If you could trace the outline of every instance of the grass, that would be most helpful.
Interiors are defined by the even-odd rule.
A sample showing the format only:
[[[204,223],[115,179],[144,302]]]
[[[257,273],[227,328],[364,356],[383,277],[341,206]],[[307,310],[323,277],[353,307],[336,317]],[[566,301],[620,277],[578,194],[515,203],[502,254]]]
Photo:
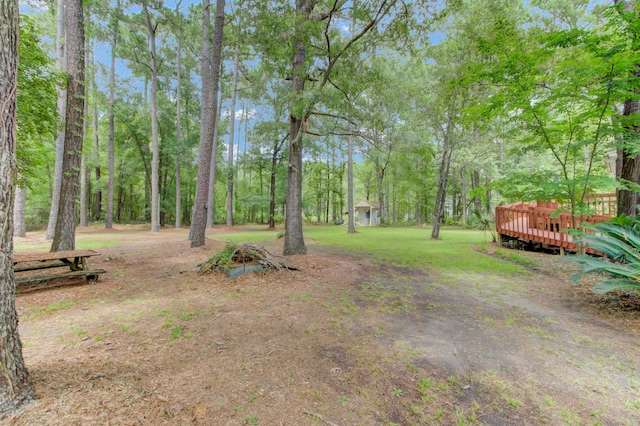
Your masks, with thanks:
[[[75,245],[77,250],[97,249],[122,245],[125,241],[121,234],[115,235],[108,234],[102,235],[89,235],[77,234],[76,236]],[[51,247],[51,241],[40,242],[39,239],[37,243],[29,242],[14,242],[14,252],[18,253],[25,252],[30,252],[49,251]]]
[[[336,226],[307,226],[304,230],[305,236],[314,240],[313,244],[333,247],[340,252],[353,252],[371,255],[377,263],[390,263],[400,266],[429,268],[445,272],[450,271],[487,272],[507,274],[520,274],[526,272],[522,266],[511,264],[474,251],[473,246],[482,242],[484,237],[481,231],[452,229],[442,229],[440,240],[431,240],[430,235],[431,230],[426,228],[371,228],[359,227],[357,234],[347,234],[344,227]]]
[[[500,378],[488,374],[475,381],[466,376],[451,375],[447,378],[443,372],[423,368],[413,358],[426,355],[413,351],[412,347],[396,344],[397,358],[380,359],[365,349],[357,368],[346,370],[338,394],[327,391],[300,390],[316,398],[319,406],[334,400],[342,406],[354,407],[354,422],[364,401],[382,412],[385,404],[394,404],[403,413],[411,411],[412,424],[466,424],[481,423],[484,415],[505,412],[525,416],[532,400],[552,416],[552,420],[574,422],[579,415],[563,408],[563,401],[556,393],[536,396],[537,390],[520,392],[516,385],[499,386]],[[344,226],[307,226],[304,235],[314,240],[307,244],[326,246],[339,253],[364,253],[377,263],[391,266],[429,268],[439,273],[430,276],[426,292],[432,287],[457,285],[466,290],[482,289],[478,297],[495,297],[484,289],[506,288],[514,285],[511,275],[527,273],[522,261],[489,257],[473,250],[484,238],[482,232],[469,230],[443,229],[442,240],[431,241],[429,228],[359,228],[357,234],[347,234]],[[319,285],[312,292],[293,287],[283,294],[285,301],[312,304],[321,303],[336,310],[330,313],[333,322],[323,323],[312,322],[299,324],[309,342],[319,340],[323,334],[335,333],[335,346],[342,342],[340,336],[353,325],[366,326],[373,338],[388,333],[388,339],[396,338],[389,323],[366,323],[369,306],[386,314],[417,315],[418,309],[431,310],[432,322],[443,322],[458,312],[455,306],[437,299],[425,298],[423,303],[415,304],[416,293],[423,291],[412,287],[413,279],[399,268],[398,276],[369,276],[357,287],[334,292],[327,296]],[[162,327],[162,335],[170,346],[193,336],[200,337],[197,319],[207,320],[217,304],[205,307],[206,303],[192,305],[172,300],[169,304],[158,303],[147,313],[155,319],[153,327]],[[527,317],[519,310],[500,310],[501,315],[471,309],[463,313],[465,319],[481,321],[479,327],[511,326],[513,332],[526,332],[539,339],[544,348],[560,338],[545,328],[543,324],[555,324],[551,318],[542,320],[543,326],[525,327]],[[263,242],[276,239],[276,232],[254,229],[248,231],[210,235],[219,240]],[[215,298],[216,303],[242,297],[249,299],[261,293],[251,289],[221,287]],[[28,308],[35,316],[72,307],[76,302],[70,301],[37,308]],[[257,424],[265,421],[250,409],[237,407],[238,419],[248,424]],[[113,318],[123,334],[137,335],[138,330],[124,322],[132,316],[123,314]],[[114,236],[98,234],[93,244],[96,248],[112,245]],[[98,335],[86,329],[99,347],[111,332],[103,329]],[[630,409],[640,410],[637,391],[624,402]],[[548,349],[550,359],[565,363],[564,356],[554,346]],[[70,329],[77,341],[88,334],[75,324]],[[573,341],[579,343],[592,343],[583,334],[573,333]],[[444,354],[461,357],[459,362],[464,362],[464,351],[455,349]],[[357,377],[364,374],[370,381],[370,387],[361,387]],[[116,302],[124,306],[145,299],[141,297]],[[259,396],[250,393],[244,403],[254,403]],[[142,344],[152,345],[157,339],[145,339],[141,332]],[[414,333],[427,333],[426,326],[419,326]],[[102,305],[112,301],[109,297],[94,302]],[[410,377],[389,383],[388,377]],[[384,398],[377,393],[377,388],[384,389]],[[293,381],[288,381],[290,387],[300,386]],[[144,331],[145,323],[140,323],[140,331]],[[248,362],[242,369],[250,371]],[[126,242],[126,237],[121,234],[117,236]],[[353,387],[352,392],[346,391],[348,385]],[[634,371],[630,362],[627,370]]]
[[[250,231],[234,232],[226,234],[214,234],[207,237],[223,242],[228,242],[239,243],[243,242],[264,243],[277,239],[278,231],[254,230],[248,230]]]
[[[348,234],[344,226],[321,226],[309,225],[304,227],[304,236],[315,240],[308,245],[319,245],[332,247],[338,252],[352,252],[371,255],[377,263],[391,263],[398,266],[431,268],[442,271],[492,272],[502,274],[522,274],[526,270],[520,266],[501,261],[477,252],[472,248],[483,243],[485,238],[482,231],[442,228],[440,240],[432,240],[430,236],[431,228],[411,227],[402,227],[398,228],[358,227],[356,234]],[[208,237],[221,241],[265,243],[277,239],[278,231],[268,231],[264,225],[243,227],[241,231],[224,234],[215,234]],[[77,233],[76,238],[76,249],[97,249],[125,244],[128,236],[126,232],[116,234],[91,234]],[[14,247],[15,252],[40,251],[48,251],[51,244],[38,237],[44,232],[38,232],[34,242],[15,242]]]
[[[30,308],[29,309],[35,312],[40,313],[45,313],[66,309],[77,304],[79,302],[72,300],[66,300],[60,301],[52,302],[43,308],[38,306]]]

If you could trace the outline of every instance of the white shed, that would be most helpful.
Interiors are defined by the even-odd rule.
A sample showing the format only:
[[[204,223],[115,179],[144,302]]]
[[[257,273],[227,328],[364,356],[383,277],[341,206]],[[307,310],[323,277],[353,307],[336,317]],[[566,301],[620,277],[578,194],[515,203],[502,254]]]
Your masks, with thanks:
[[[380,204],[377,202],[365,201],[361,201],[355,205],[355,219],[358,224],[366,226],[375,226],[379,225],[380,221]]]

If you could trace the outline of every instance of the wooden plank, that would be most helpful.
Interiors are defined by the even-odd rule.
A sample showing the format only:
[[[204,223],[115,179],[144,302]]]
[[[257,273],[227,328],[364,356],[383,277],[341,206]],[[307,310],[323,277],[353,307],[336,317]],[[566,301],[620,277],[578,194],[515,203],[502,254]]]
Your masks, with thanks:
[[[92,271],[87,270],[68,272],[60,274],[52,274],[37,276],[16,278],[16,286],[33,283],[39,283],[49,281],[66,279],[75,278],[85,278],[89,280],[97,280],[100,274],[106,273],[106,270],[101,269],[91,270]]]
[[[22,262],[39,261],[43,262],[53,260],[67,259],[81,257],[90,257],[99,255],[101,254],[93,250],[73,250],[69,251],[49,252],[35,252],[14,254],[13,259],[14,264]]]
[[[69,268],[69,264],[60,262],[54,263],[46,263],[44,264],[39,262],[38,264],[32,265],[23,266],[15,267],[14,270],[15,273],[21,272],[37,270],[52,268],[64,267]],[[26,261],[21,263],[27,263]]]
[[[76,278],[60,279],[61,275],[50,275],[46,277],[49,279],[43,279],[39,281],[25,281],[26,277],[22,282],[17,282],[16,293],[24,293],[32,291],[48,289],[70,285],[76,285],[85,283],[88,281],[97,281],[99,275],[107,272],[103,270],[95,270],[93,271],[76,271],[78,272],[68,273]]]

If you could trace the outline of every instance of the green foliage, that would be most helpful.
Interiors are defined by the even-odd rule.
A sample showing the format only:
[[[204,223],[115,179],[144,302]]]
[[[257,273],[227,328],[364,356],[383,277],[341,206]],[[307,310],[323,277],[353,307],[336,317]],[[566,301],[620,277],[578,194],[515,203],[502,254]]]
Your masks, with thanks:
[[[62,82],[61,77],[54,72],[51,59],[43,48],[40,38],[40,31],[33,19],[26,15],[20,15],[20,32],[18,77],[17,110],[17,137],[18,141],[16,146],[19,174],[23,178],[42,178],[42,170],[50,159],[51,147],[43,142],[55,139],[58,117],[56,108],[57,88]]]
[[[488,230],[492,237],[492,242],[496,242],[495,221],[493,213],[474,209],[474,219],[472,223],[475,227],[483,231],[485,235]]]
[[[603,274],[607,277],[594,286],[594,292],[601,294],[617,290],[629,290],[636,291],[640,290],[640,219],[621,216],[610,221],[596,224],[592,227],[593,234],[589,233],[582,236],[581,240],[586,246],[603,254],[606,258],[587,256],[589,255],[573,256],[568,260],[580,263],[582,271],[571,278],[573,282],[578,282],[584,275],[594,273]]]

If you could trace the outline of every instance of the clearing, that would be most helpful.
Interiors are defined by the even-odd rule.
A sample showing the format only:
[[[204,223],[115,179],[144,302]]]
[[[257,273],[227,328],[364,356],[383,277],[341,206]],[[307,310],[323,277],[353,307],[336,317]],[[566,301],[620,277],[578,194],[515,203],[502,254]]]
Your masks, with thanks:
[[[410,243],[405,238],[428,241],[429,229],[361,229],[357,236],[347,236],[345,227],[309,227],[309,255],[286,258],[297,270],[244,275],[235,279],[220,274],[198,275],[195,268],[224,246],[224,240],[258,236],[272,253],[281,254],[282,244],[275,232],[256,227],[217,228],[209,231],[205,249],[190,249],[186,230],[166,229],[154,235],[146,227],[122,226],[115,230],[79,228],[77,245],[101,252],[90,264],[108,271],[98,282],[19,294],[17,300],[25,358],[37,391],[38,401],[4,424],[235,425],[306,425],[477,424],[500,425],[571,424],[635,425],[640,423],[640,353],[637,342],[640,323],[637,296],[595,297],[586,288],[570,285],[566,279],[573,265],[561,263],[558,256],[498,250],[482,242],[482,235],[467,230],[456,236],[443,231],[443,241],[415,245],[407,262],[381,260]],[[41,233],[31,233],[27,239],[15,239],[19,251],[46,250]],[[369,242],[368,254],[354,254],[349,241]],[[471,249],[477,245],[490,254]]]

